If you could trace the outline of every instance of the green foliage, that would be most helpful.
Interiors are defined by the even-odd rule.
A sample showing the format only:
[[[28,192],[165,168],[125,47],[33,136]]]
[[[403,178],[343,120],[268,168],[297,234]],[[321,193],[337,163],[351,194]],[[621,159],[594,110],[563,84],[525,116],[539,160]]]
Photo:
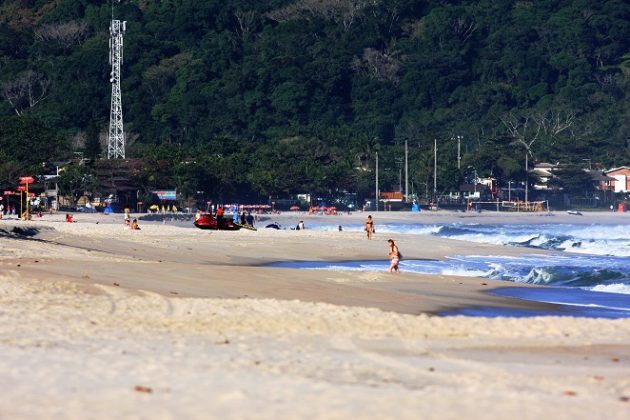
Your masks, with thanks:
[[[0,184],[9,187],[15,185],[19,176],[33,175],[40,171],[42,163],[51,160],[62,158],[68,149],[65,141],[57,134],[55,130],[43,123],[40,119],[30,116],[16,117],[0,118],[0,177]]]
[[[92,119],[88,124],[86,132],[86,139],[84,155],[86,158],[95,159],[102,156],[102,150],[99,138],[99,134],[97,126],[95,122]]]
[[[612,167],[629,163],[630,79],[628,4],[622,0],[524,1],[501,0],[459,1],[390,0],[369,2],[294,0],[209,0],[151,1],[129,0],[116,5],[116,17],[128,21],[123,72],[123,106],[128,137],[135,140],[127,155],[146,159],[138,181],[146,191],[171,185],[188,195],[200,191],[219,197],[244,196],[257,198],[301,192],[328,194],[348,189],[362,197],[373,193],[374,152],[378,150],[382,160],[381,190],[398,189],[403,139],[410,142],[410,176],[423,192],[433,189],[432,139],[438,138],[438,190],[455,189],[461,180],[453,137],[463,135],[462,167],[474,166],[480,176],[525,180],[524,149],[501,120],[506,116],[573,115],[572,127],[557,135],[546,131],[530,146],[530,159],[579,163],[585,157]],[[108,25],[111,14],[110,3],[99,0],[64,0],[56,2],[7,1],[2,10],[17,10],[20,18],[10,24],[0,19],[0,119],[0,138],[6,170],[0,171],[4,183],[30,163],[74,150],[56,138],[86,133],[86,154],[92,158],[100,153],[95,122],[107,121],[109,111]],[[29,96],[25,76],[27,69],[38,76],[29,82],[42,96],[35,102]],[[5,88],[12,87],[21,107],[16,111]],[[51,35],[50,29],[72,30],[65,36]],[[22,124],[15,116],[18,111],[24,115]]]
[[[75,206],[80,197],[89,192],[94,190],[98,185],[97,179],[87,166],[81,165],[68,165],[60,173],[58,181],[58,186],[60,195],[71,197],[74,205]]]
[[[576,195],[582,197],[588,197],[594,190],[594,183],[591,176],[582,167],[575,165],[569,165],[556,172],[550,183],[552,186],[559,189],[568,194]]]

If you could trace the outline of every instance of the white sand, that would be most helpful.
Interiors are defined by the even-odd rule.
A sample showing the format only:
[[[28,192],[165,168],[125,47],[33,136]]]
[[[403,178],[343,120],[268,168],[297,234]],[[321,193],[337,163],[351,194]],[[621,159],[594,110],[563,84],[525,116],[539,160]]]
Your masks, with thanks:
[[[410,314],[472,303],[517,306],[518,302],[481,295],[481,280],[456,277],[349,273],[316,273],[245,266],[278,259],[372,258],[384,255],[383,240],[368,242],[358,233],[273,232],[207,232],[145,222],[138,233],[99,215],[79,215],[75,224],[46,220],[28,224],[2,221],[1,229],[31,225],[41,230],[37,241],[0,238],[0,418],[322,418],[443,418],[626,418],[630,410],[630,319],[616,320],[545,317],[524,319],[451,317],[447,318]],[[474,247],[474,253],[519,253],[518,249],[466,244],[433,238],[429,241],[404,238],[405,253],[419,257],[439,257]],[[391,282],[403,282],[420,290],[418,297],[391,291]]]

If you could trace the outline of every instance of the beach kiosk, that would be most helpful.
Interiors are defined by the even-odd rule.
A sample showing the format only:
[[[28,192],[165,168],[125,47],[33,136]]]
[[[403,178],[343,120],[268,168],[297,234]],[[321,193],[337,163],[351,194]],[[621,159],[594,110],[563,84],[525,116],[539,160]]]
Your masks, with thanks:
[[[171,190],[156,190],[150,191],[159,199],[161,203],[161,209],[162,213],[166,213],[166,209],[172,209],[175,204],[177,198],[177,194],[175,189]]]

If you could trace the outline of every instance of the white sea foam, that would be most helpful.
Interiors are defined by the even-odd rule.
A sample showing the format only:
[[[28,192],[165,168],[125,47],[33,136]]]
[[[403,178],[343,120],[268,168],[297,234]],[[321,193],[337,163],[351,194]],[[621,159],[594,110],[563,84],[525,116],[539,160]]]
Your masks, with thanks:
[[[630,246],[627,242],[622,244],[620,241],[577,241],[573,240],[571,241],[566,241],[562,244],[565,250],[569,252],[578,253],[600,255],[610,255],[622,257],[630,257]]]
[[[467,277],[486,277],[490,275],[493,271],[475,270],[477,269],[468,268],[465,266],[454,266],[456,267],[451,267],[441,270],[441,274],[445,275],[449,275]]]
[[[376,226],[376,230],[380,233],[401,234],[429,235],[438,233],[443,227],[438,225],[399,224],[380,224]],[[314,224],[309,226],[309,229],[319,231],[336,231],[339,229],[339,225],[324,225]],[[351,224],[349,225],[342,225],[343,230],[349,232],[363,232],[365,226],[357,224]]]
[[[571,306],[589,308],[602,309],[618,311],[630,311],[629,308],[604,305],[596,304],[588,304],[572,302],[563,301],[543,300],[539,300],[542,302],[567,306]]]
[[[538,235],[538,236],[529,241],[529,245],[532,246],[537,247],[541,247],[548,243],[551,239],[546,235]]]
[[[538,284],[549,284],[552,280],[552,274],[547,271],[547,270],[543,268],[534,267],[530,271],[522,280],[527,283]]]
[[[602,285],[598,285],[591,288],[587,288],[586,290],[590,290],[592,291],[609,293],[626,294],[630,294],[630,285],[617,283],[617,284]]]
[[[580,239],[603,240],[627,240],[630,236],[630,225],[593,225],[591,226],[572,226],[564,230],[563,233]]]
[[[622,225],[603,225],[591,226],[557,225],[473,225],[452,224],[443,226],[391,225],[386,227],[388,233],[408,233],[429,234],[478,243],[486,243],[500,245],[524,244],[535,247],[557,249],[573,253],[600,255],[604,256],[608,255],[625,257],[630,256],[630,226]]]

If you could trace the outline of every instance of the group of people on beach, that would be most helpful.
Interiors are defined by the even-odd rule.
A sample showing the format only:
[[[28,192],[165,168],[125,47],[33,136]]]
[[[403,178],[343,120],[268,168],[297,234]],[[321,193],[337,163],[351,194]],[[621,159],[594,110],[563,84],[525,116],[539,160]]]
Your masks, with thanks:
[[[246,213],[247,212],[243,211],[239,215],[239,212],[232,210],[232,222],[236,224],[240,224],[244,226],[249,226],[254,227],[255,219],[254,215],[250,212]],[[217,206],[215,212],[213,205],[210,214],[212,214],[216,219],[218,225],[221,226],[224,224],[225,216],[225,211],[223,206]],[[195,221],[199,220],[203,215],[202,209],[197,209],[194,217]]]
[[[255,218],[250,211],[247,215],[244,210],[240,216],[240,224],[245,225],[247,225],[253,227],[254,225]],[[235,213],[236,216],[239,213]]]
[[[16,209],[14,205],[7,205],[5,208],[4,204],[0,203],[0,219],[1,219],[3,215],[12,215],[16,214]]]
[[[388,268],[389,272],[399,272],[399,263],[401,258],[401,254],[399,250],[397,245],[394,240],[390,238],[387,240],[389,249],[388,255],[390,260],[390,264]],[[375,232],[374,223],[371,215],[368,215],[365,222],[364,227],[364,231],[366,232],[368,241],[371,240]]]
[[[131,219],[131,212],[130,208],[126,207],[125,206],[124,213],[124,221],[125,225],[129,226],[131,230],[140,230],[140,228],[136,218]]]

